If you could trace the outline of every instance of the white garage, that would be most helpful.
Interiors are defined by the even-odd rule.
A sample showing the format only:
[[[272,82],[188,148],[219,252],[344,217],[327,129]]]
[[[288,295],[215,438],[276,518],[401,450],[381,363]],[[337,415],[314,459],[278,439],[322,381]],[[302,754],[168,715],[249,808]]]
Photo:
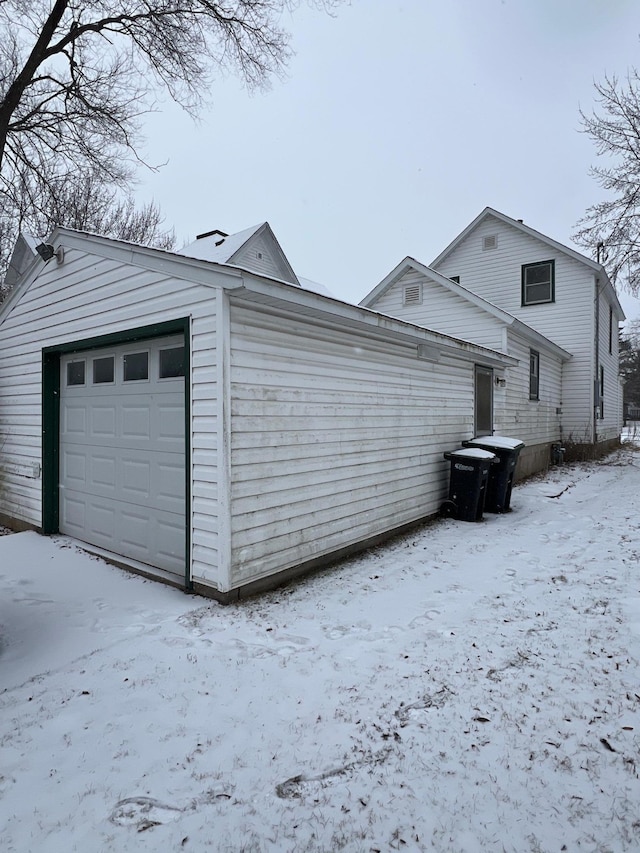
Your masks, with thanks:
[[[182,338],[176,336],[66,354],[60,360],[60,388],[59,527],[61,532],[109,551],[183,577],[185,561],[185,467],[184,346]]]
[[[436,513],[447,491],[448,467],[442,454],[474,435],[474,371],[477,366],[502,371],[518,362],[509,356],[307,290],[301,286],[267,224],[234,236],[212,231],[178,254],[60,228],[51,237],[54,254],[46,262],[36,255],[0,310],[0,522],[16,529],[35,529],[88,544],[116,562],[226,602],[250,594],[375,543]]]

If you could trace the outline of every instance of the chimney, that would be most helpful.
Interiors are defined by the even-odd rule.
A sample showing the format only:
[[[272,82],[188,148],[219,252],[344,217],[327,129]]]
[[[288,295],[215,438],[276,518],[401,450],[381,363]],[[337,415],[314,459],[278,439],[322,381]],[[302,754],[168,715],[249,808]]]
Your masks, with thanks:
[[[229,236],[228,233],[223,232],[215,228],[214,230],[200,234],[196,236],[196,240],[198,240],[210,237],[218,237],[213,241],[217,247],[223,243],[225,238]]]

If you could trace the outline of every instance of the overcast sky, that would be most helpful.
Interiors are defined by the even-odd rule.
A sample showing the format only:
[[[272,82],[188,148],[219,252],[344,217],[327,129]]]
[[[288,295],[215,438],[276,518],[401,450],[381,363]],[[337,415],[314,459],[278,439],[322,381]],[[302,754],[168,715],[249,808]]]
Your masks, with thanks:
[[[595,105],[593,83],[608,74],[623,76],[630,65],[640,65],[640,7],[636,0],[353,0],[334,17],[302,7],[286,20],[295,53],[286,81],[275,80],[270,92],[248,95],[235,78],[218,80],[210,94],[211,104],[197,125],[175,106],[166,103],[147,123],[149,161],[167,164],[156,174],[145,174],[139,189],[140,201],[154,198],[175,230],[180,245],[215,227],[231,233],[267,219],[297,273],[325,284],[337,297],[357,303],[407,254],[428,264],[487,204],[566,244],[585,209],[602,195],[588,171],[596,156],[593,144],[580,130],[579,108],[589,112]],[[628,317],[640,316],[640,301],[620,297]]]

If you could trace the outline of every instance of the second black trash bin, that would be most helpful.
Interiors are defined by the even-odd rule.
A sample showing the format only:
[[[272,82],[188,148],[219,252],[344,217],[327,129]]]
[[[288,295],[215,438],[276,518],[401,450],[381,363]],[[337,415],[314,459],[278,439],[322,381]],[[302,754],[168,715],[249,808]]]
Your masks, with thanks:
[[[478,448],[464,448],[444,453],[444,458],[451,461],[449,499],[441,506],[441,512],[445,515],[450,515],[465,521],[478,521],[482,519],[489,476],[489,470],[491,466],[497,459],[494,453]]]
[[[502,436],[483,436],[462,443],[464,447],[473,448],[480,448],[495,454],[498,462],[491,467],[485,503],[486,512],[500,513],[509,512],[513,480],[520,450],[525,446],[521,440],[514,438]]]

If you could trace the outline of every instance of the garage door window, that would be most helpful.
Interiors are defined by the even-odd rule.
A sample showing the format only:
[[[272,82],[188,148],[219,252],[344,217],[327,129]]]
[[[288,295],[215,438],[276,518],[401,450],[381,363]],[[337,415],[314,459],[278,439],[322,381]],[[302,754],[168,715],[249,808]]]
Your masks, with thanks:
[[[160,350],[159,357],[159,378],[163,379],[181,377],[185,376],[184,361],[184,346]]]
[[[72,361],[67,364],[67,386],[81,386],[85,384],[85,363],[83,359],[82,361]]]
[[[113,384],[115,374],[114,367],[114,357],[112,356],[93,359],[93,384]]]
[[[148,380],[149,376],[148,368],[149,356],[147,351],[125,354],[123,358],[123,378],[125,382],[134,381]]]

